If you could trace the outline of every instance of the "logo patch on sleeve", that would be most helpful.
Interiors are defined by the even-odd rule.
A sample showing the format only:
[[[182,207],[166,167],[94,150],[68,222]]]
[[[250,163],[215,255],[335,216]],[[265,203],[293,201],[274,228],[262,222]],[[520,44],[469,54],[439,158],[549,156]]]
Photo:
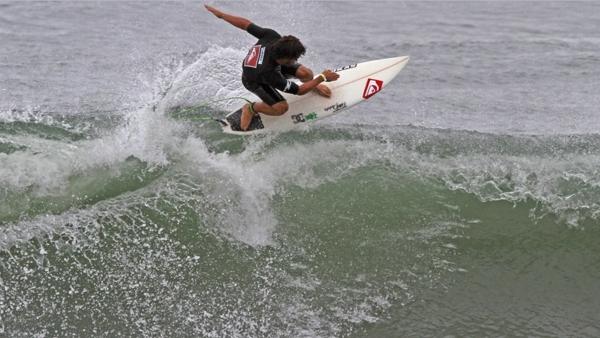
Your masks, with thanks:
[[[382,89],[383,85],[383,81],[369,78],[367,81],[366,85],[363,92],[363,99],[367,99],[379,92]]]
[[[266,47],[262,47],[260,51],[260,55],[259,59],[258,64],[263,64],[263,62],[265,54]]]
[[[248,54],[244,61],[244,65],[245,67],[249,67],[256,68],[259,60],[259,54],[261,49],[261,45],[256,45],[252,47],[248,53]]]
[[[284,92],[288,92],[286,91],[290,90],[291,87],[293,82],[291,80],[287,80],[286,87],[285,85]]]

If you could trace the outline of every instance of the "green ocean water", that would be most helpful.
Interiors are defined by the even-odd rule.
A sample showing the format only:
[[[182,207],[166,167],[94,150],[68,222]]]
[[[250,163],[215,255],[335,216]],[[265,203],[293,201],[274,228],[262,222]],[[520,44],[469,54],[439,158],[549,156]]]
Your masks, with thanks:
[[[110,167],[88,168],[66,176],[61,185],[46,192],[32,185],[27,189],[3,189],[1,202],[2,244],[0,276],[4,290],[1,303],[4,332],[14,336],[46,335],[157,336],[341,336],[366,337],[399,336],[501,336],[507,333],[526,336],[594,336],[597,332],[598,249],[596,162],[596,137],[514,137],[414,128],[390,129],[383,138],[365,128],[335,129],[323,128],[268,137],[233,140],[218,133],[216,124],[198,123],[181,135],[179,147],[166,165],[150,165],[132,156]],[[198,130],[214,137],[203,143],[190,136]],[[62,130],[53,135],[67,143],[72,142]]]
[[[598,2],[356,2],[223,2],[214,5],[285,34],[296,34],[308,48],[302,63],[317,71],[379,58],[410,55],[410,64],[376,96],[334,117],[286,133],[244,138],[222,134],[217,123],[204,120],[239,108],[241,100],[215,101],[233,97],[253,98],[240,82],[241,62],[255,39],[212,17],[199,2],[184,2],[0,1],[0,278],[0,337],[600,337],[600,193],[599,74]]]

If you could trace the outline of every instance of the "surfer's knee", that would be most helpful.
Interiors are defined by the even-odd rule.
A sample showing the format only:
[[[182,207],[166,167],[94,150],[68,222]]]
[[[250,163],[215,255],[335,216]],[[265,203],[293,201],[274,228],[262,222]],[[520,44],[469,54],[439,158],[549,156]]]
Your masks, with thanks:
[[[305,82],[312,80],[314,76],[313,73],[310,69],[306,67],[301,65],[297,70],[295,76],[302,81],[306,81]]]
[[[287,101],[281,101],[272,106],[276,114],[281,115],[283,115],[289,108]]]

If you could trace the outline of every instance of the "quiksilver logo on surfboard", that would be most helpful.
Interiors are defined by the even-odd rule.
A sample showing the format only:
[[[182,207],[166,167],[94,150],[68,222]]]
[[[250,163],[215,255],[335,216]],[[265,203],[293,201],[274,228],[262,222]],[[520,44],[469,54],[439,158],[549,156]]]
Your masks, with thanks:
[[[379,92],[382,89],[383,85],[383,81],[369,78],[366,83],[366,85],[363,92],[363,99],[367,99]]]

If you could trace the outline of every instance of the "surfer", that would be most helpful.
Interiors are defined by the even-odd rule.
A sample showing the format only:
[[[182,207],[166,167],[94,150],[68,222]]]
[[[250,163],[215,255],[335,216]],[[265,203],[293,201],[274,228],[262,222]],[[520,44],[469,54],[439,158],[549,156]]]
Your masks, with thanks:
[[[330,70],[325,70],[314,79],[312,70],[298,63],[298,58],[305,54],[305,48],[298,38],[290,35],[282,36],[274,30],[260,27],[247,19],[224,13],[213,7],[205,5],[205,8],[217,17],[226,21],[234,26],[244,30],[259,39],[248,53],[243,62],[242,85],[259,97],[264,102],[254,102],[246,104],[242,109],[240,126],[243,131],[247,130],[255,114],[260,112],[267,115],[276,116],[283,115],[289,108],[288,103],[276,89],[290,94],[303,95],[313,90],[323,97],[331,97],[331,90],[320,82],[337,80],[340,75]],[[293,77],[298,78],[303,84],[299,85],[289,79]]]

